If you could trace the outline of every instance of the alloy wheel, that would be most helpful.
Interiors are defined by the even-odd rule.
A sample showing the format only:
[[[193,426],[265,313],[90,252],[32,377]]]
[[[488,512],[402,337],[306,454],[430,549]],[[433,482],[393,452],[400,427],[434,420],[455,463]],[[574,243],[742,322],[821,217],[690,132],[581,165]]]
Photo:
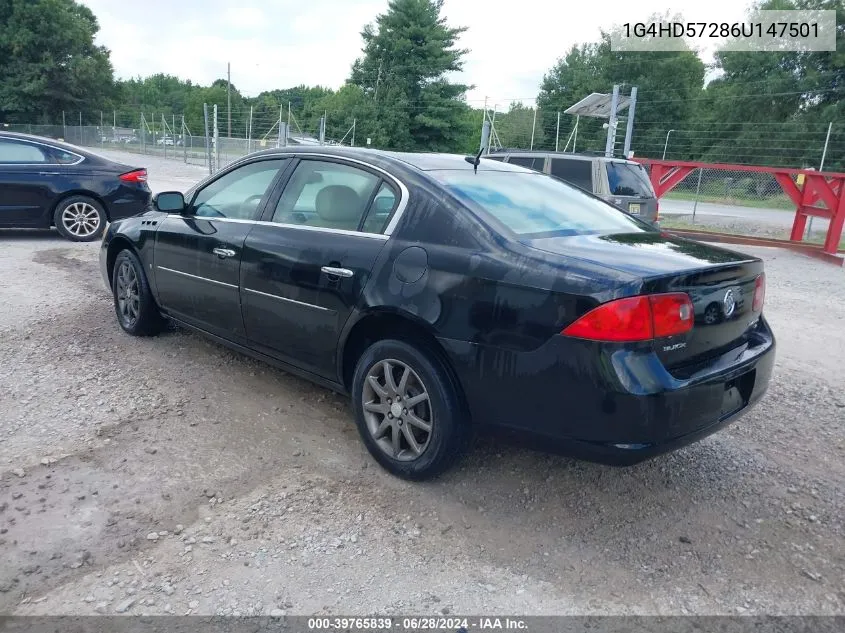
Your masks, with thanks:
[[[99,230],[101,221],[99,212],[95,207],[86,202],[76,202],[67,206],[62,213],[61,220],[64,228],[71,234],[76,237],[85,238],[92,236]]]
[[[135,270],[129,261],[123,261],[118,268],[115,293],[120,316],[126,326],[131,327],[137,320],[140,314],[140,300],[138,278]]]
[[[413,461],[424,453],[430,442],[434,421],[428,391],[417,373],[404,362],[394,359],[387,359],[375,363],[368,372],[362,392],[362,403],[367,428],[376,444],[385,454],[399,461]]]

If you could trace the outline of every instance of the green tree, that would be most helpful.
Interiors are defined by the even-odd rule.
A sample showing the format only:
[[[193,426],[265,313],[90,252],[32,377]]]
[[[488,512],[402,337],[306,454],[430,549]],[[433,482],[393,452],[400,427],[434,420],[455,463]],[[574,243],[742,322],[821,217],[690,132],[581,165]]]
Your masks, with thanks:
[[[371,120],[364,123],[372,129],[370,135],[377,146],[406,150],[454,151],[465,142],[467,106],[463,98],[469,86],[448,82],[446,73],[462,70],[462,57],[468,51],[456,47],[457,38],[467,29],[449,27],[441,14],[443,0],[391,0],[385,13],[377,16],[375,25],[366,25],[361,34],[364,41],[363,56],[354,63],[350,79],[373,104]]]
[[[113,71],[107,49],[94,45],[94,38],[100,27],[92,11],[74,0],[0,0],[0,118],[13,122],[47,122],[61,120],[62,110],[90,112],[111,102],[114,95]]]
[[[638,92],[632,149],[639,155],[659,156],[668,129],[680,127],[694,118],[696,101],[700,96],[704,84],[705,66],[695,52],[689,50],[677,52],[624,52],[611,50],[611,32],[602,32],[600,42],[575,45],[544,77],[538,99],[538,105],[543,116],[543,130],[555,130],[557,111],[563,111],[592,92],[609,93],[614,84],[619,84],[626,95],[632,86],[637,86]],[[578,149],[604,150],[606,131],[602,128],[603,120],[582,118],[579,126]],[[561,137],[572,129],[574,116],[561,120]],[[672,17],[656,15],[649,19],[656,21],[669,19],[683,21],[678,15]],[[616,145],[620,150],[624,137],[624,128],[619,128]],[[554,136],[547,133],[545,143],[550,148],[554,147]]]

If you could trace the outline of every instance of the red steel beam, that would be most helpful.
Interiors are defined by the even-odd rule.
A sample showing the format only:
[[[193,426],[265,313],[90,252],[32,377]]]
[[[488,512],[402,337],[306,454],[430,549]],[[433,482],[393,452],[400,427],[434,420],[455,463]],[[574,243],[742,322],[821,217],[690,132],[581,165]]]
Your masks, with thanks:
[[[796,242],[803,241],[807,218],[811,216],[829,219],[829,224],[823,247],[823,252],[836,255],[845,225],[845,173],[821,172],[803,169],[682,161],[672,161],[642,158],[635,160],[650,167],[649,176],[657,197],[661,198],[683,180],[696,168],[771,174],[795,205],[796,209],[790,239]],[[803,176],[803,186],[798,186],[792,176]],[[825,207],[818,207],[819,202]]]

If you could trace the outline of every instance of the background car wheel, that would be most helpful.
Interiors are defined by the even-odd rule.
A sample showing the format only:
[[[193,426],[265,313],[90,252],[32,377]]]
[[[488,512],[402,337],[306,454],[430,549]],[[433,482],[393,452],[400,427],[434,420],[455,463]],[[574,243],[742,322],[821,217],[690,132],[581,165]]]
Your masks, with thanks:
[[[453,380],[443,363],[424,349],[399,340],[384,340],[371,345],[360,358],[354,372],[352,394],[356,422],[364,444],[379,464],[393,474],[406,479],[421,480],[436,476],[452,465],[465,449],[470,430],[469,421]]]
[[[107,222],[107,218],[103,207],[94,199],[84,196],[74,196],[61,201],[54,212],[54,225],[62,236],[73,241],[85,242],[97,240],[101,237]]]
[[[117,256],[115,260],[112,277],[112,286],[115,311],[120,325],[125,332],[137,336],[150,336],[159,333],[164,325],[164,320],[158,310],[151,292],[142,266],[136,255],[128,250],[123,250]]]

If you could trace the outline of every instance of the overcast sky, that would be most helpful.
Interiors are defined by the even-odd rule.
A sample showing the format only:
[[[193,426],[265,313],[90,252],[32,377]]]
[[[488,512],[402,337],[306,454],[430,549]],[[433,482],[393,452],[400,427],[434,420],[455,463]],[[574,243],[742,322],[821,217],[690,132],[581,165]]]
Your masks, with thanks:
[[[117,0],[80,0],[95,12],[102,28],[97,41],[109,48],[116,74],[122,78],[163,72],[206,85],[226,74],[227,61],[232,64],[232,81],[243,94],[252,97],[265,90],[315,84],[336,88],[342,84],[361,49],[360,29],[387,8],[388,0],[145,0],[140,4]],[[732,22],[744,19],[747,0],[586,0],[519,0],[515,1],[475,0],[445,0],[444,12],[450,25],[470,27],[458,44],[469,50],[461,80],[476,87],[467,95],[472,105],[480,105],[486,96],[503,107],[511,100],[533,101],[544,74],[572,44],[598,39],[600,28],[646,19],[650,14],[670,9],[682,12],[687,20]]]

